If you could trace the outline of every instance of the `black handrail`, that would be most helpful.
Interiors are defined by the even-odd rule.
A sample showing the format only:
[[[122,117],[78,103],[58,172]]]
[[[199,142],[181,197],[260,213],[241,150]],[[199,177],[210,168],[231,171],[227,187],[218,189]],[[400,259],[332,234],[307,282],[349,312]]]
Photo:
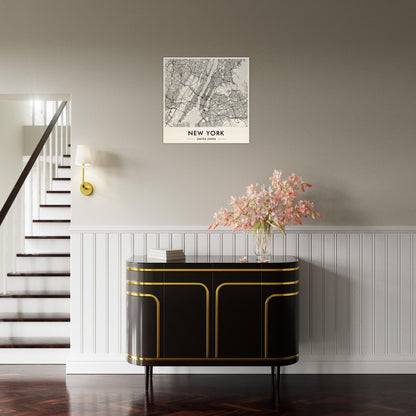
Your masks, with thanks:
[[[57,122],[63,110],[67,104],[67,101],[63,101],[56,112],[41,138],[38,144],[32,154],[29,160],[25,166],[23,170],[4,205],[0,212],[0,225],[1,225],[13,203],[20,190],[26,179],[37,159],[44,146]]]

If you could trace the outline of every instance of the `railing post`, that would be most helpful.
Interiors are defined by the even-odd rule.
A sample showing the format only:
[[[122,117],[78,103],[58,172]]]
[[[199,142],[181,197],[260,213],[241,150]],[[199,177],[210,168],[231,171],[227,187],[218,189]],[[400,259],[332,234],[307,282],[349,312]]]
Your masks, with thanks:
[[[52,159],[53,155],[52,148],[53,130],[52,133],[52,137],[49,138],[49,184],[48,188],[51,189],[52,187],[53,169],[53,161]],[[45,204],[46,202],[46,192],[45,194]]]
[[[61,159],[59,154],[58,147],[58,130],[56,126],[55,125],[53,132],[54,141],[55,149],[55,161],[54,159],[55,165],[55,177],[59,176],[58,175],[58,160],[60,160]],[[57,109],[57,101],[53,102],[54,110],[56,113]]]

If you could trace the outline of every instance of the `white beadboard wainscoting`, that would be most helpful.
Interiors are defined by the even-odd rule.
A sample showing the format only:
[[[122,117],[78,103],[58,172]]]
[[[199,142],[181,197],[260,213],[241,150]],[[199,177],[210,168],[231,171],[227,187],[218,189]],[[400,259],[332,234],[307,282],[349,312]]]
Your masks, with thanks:
[[[300,362],[282,369],[288,373],[416,373],[416,281],[416,227],[338,227],[300,226],[287,229],[287,238],[277,231],[273,238],[273,250],[275,254],[284,254],[298,256],[301,262],[300,277]],[[246,255],[252,252],[251,234],[233,233],[225,228],[209,231],[202,227],[71,227],[71,353],[67,363],[67,373],[142,373],[142,368],[125,363],[125,335],[126,331],[125,306],[125,262],[132,254],[145,254],[148,249],[156,247],[183,248],[187,255]],[[265,367],[156,367],[155,372],[210,373],[263,373],[271,371]]]

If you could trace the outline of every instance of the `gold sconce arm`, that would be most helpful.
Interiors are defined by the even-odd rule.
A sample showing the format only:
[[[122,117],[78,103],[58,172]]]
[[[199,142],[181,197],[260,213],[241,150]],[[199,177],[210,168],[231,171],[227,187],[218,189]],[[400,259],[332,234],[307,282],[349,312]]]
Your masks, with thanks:
[[[87,196],[91,194],[93,191],[93,187],[91,183],[87,182],[85,182],[84,177],[84,164],[82,164],[82,182],[80,186],[80,191],[83,195]]]

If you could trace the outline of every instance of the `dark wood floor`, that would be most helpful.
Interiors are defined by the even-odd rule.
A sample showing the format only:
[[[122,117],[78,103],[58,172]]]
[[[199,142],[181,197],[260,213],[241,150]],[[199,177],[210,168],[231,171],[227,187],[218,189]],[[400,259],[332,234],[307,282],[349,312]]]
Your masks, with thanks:
[[[0,415],[44,416],[76,415],[85,416],[94,415],[127,416],[135,415],[206,416],[226,415],[231,416],[254,415],[310,415],[322,416],[361,415],[369,416],[416,415],[416,375],[283,375],[281,381],[281,399],[278,403],[272,389],[271,376],[258,375],[154,375],[153,391],[146,395],[143,376],[123,375],[65,375],[65,366],[20,366],[0,365]]]

